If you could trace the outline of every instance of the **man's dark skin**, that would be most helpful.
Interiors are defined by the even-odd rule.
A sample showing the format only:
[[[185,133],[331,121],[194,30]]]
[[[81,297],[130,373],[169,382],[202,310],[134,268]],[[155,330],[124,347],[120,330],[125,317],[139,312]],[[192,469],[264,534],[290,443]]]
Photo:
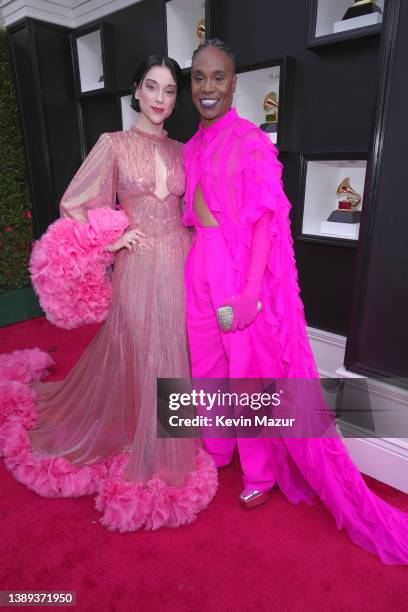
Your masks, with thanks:
[[[196,54],[192,64],[192,100],[200,114],[204,128],[208,127],[223,117],[231,108],[237,80],[234,64],[230,57],[224,52],[214,47],[205,47]],[[194,200],[194,209],[202,225],[206,227],[218,226],[218,222],[209,210],[204,200],[200,184],[198,184]]]

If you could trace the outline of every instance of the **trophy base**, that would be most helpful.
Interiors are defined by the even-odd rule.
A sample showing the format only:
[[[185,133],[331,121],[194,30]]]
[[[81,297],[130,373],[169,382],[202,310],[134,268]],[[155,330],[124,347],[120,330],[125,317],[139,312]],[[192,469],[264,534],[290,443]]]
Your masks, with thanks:
[[[260,129],[266,133],[269,137],[272,143],[275,145],[277,144],[277,124],[276,122],[272,123],[267,122],[260,125]]]
[[[355,224],[360,223],[361,217],[361,211],[341,210],[337,209],[332,212],[326,222],[344,223],[349,224]]]
[[[382,22],[382,13],[372,13],[360,17],[356,17],[351,19],[339,21],[334,23],[333,28],[333,33],[343,32],[352,29],[370,26],[378,24]]]
[[[358,240],[360,224],[356,223],[351,224],[347,223],[323,221],[321,223],[320,234],[332,237],[341,238],[352,240]]]
[[[343,16],[342,20],[346,20],[371,14],[377,13],[381,14],[382,12],[380,8],[372,1],[366,2],[360,5],[356,5],[349,8]]]
[[[277,123],[275,122],[267,122],[260,125],[260,129],[269,134],[272,133],[276,133],[277,131]]]

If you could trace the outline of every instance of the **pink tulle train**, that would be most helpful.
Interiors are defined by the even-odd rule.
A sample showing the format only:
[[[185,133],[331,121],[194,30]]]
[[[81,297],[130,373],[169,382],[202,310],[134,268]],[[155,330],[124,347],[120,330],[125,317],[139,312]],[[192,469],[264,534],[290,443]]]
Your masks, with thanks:
[[[80,466],[73,465],[63,457],[47,457],[33,454],[27,431],[36,424],[36,407],[35,392],[27,383],[44,379],[53,361],[47,354],[37,349],[30,349],[0,356],[1,375],[0,384],[0,455],[4,456],[6,466],[19,481],[43,497],[76,497],[97,493],[96,508],[104,513],[100,521],[107,528],[123,532],[132,531],[144,527],[147,531],[164,527],[177,527],[192,522],[200,511],[206,507],[213,497],[217,488],[217,473],[212,459],[197,447],[197,469],[189,475],[183,487],[170,486],[159,478],[153,478],[145,485],[125,481],[123,475],[130,454],[125,453],[96,464]]]

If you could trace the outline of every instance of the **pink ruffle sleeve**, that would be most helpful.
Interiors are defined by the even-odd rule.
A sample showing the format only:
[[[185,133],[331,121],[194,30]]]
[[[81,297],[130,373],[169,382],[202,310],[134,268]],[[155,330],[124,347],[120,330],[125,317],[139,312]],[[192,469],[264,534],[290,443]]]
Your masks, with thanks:
[[[130,223],[124,212],[113,210],[116,202],[116,160],[109,134],[103,134],[89,154],[73,179],[63,197],[60,205],[61,219],[52,224],[44,235],[34,245],[30,262],[30,268],[32,283],[48,319],[59,327],[70,328],[85,324],[103,321],[106,317],[110,306],[112,292],[108,269],[114,259],[113,255],[106,251],[106,246],[115,242],[123,233]]]

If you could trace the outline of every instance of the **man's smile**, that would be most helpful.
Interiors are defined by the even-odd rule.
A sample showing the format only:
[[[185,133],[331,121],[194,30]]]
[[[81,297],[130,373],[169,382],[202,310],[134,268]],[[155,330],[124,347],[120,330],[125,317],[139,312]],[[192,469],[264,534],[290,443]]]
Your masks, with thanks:
[[[200,98],[200,104],[205,108],[212,108],[216,105],[219,100],[215,98],[205,97],[207,98]]]

